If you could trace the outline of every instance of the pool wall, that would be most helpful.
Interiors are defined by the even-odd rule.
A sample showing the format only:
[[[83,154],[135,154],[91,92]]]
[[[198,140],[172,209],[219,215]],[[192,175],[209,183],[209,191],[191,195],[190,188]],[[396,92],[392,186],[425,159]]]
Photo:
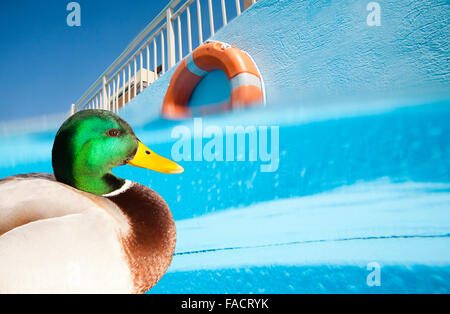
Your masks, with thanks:
[[[450,15],[450,6],[446,0],[429,1],[393,0],[376,1],[380,7],[380,26],[368,26],[367,21],[369,13],[367,0],[351,1],[310,1],[260,0],[240,16],[218,31],[212,39],[229,43],[249,53],[258,65],[264,79],[268,105],[280,104],[279,100],[313,104],[339,99],[372,100],[387,97],[411,97],[450,92],[450,82],[448,57],[450,49],[448,19]],[[162,101],[174,70],[173,68],[131,102],[121,115],[133,122],[142,124],[159,116]]]

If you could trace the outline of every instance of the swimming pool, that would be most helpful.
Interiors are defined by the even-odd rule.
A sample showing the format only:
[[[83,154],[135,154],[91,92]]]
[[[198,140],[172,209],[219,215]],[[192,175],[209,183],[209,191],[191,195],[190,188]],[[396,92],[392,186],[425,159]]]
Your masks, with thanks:
[[[224,128],[230,125],[279,126],[279,164],[276,172],[261,172],[262,161],[179,161],[186,170],[182,175],[172,176],[126,166],[114,169],[116,175],[153,187],[168,202],[176,221],[178,238],[176,253],[169,271],[150,293],[239,293],[362,292],[366,293],[405,292],[450,292],[450,144],[449,140],[450,100],[445,99],[428,101],[395,101],[369,105],[360,103],[307,107],[295,105],[270,106],[202,118],[203,124]],[[29,172],[51,172],[51,146],[56,130],[40,133],[11,135],[0,139],[0,177]],[[193,129],[192,119],[178,122],[156,119],[133,128],[141,140],[161,155],[170,157],[172,147],[176,140],[170,136],[174,126],[182,125]],[[379,267],[381,278],[375,286],[370,283],[374,265]]]

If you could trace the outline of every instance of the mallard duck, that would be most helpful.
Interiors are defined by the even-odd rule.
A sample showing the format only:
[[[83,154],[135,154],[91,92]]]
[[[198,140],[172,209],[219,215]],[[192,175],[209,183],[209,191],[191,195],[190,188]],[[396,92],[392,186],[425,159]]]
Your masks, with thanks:
[[[0,293],[142,293],[154,286],[167,270],[174,253],[176,238],[175,224],[168,206],[162,197],[151,189],[138,183],[119,178],[112,174],[111,169],[123,165],[130,165],[167,173],[182,173],[183,168],[171,160],[159,156],[139,141],[130,126],[122,119],[113,113],[105,110],[84,110],[73,115],[63,123],[56,135],[52,151],[53,175],[38,173],[13,176],[0,180]]]

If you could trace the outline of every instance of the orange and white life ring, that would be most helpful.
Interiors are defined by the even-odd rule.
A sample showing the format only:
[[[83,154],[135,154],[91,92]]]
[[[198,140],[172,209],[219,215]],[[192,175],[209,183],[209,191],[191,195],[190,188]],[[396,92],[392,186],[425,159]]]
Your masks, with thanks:
[[[189,108],[188,103],[195,88],[202,78],[210,72],[216,70],[222,70],[228,78],[231,89],[231,96],[229,101],[223,106],[222,110],[228,110],[232,108],[249,106],[257,104],[263,104],[265,100],[264,85],[261,75],[256,65],[251,57],[245,52],[237,48],[221,42],[209,42],[197,48],[180,63],[171,78],[170,83],[164,98],[162,108],[162,115],[167,118],[176,119],[190,117],[193,113],[191,108]],[[204,114],[211,110],[206,107],[199,114]]]

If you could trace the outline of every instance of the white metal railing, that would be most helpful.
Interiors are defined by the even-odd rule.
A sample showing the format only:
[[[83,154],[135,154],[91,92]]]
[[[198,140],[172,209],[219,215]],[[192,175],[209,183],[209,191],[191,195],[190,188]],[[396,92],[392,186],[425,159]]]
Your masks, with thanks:
[[[151,84],[195,48],[202,44],[204,37],[214,36],[216,30],[220,27],[227,25],[228,21],[237,16],[244,10],[256,2],[256,0],[171,0],[166,6],[133,40],[120,55],[99,77],[71,108],[72,114],[78,110],[100,108],[116,112],[144,89]],[[209,21],[209,33],[203,29],[202,19],[206,15]],[[222,25],[217,26],[214,22],[214,15],[221,14]],[[193,16],[197,20],[195,31],[192,22]],[[201,9],[207,4],[207,13]],[[196,30],[198,39],[193,38]],[[195,4],[196,10],[190,10]]]

